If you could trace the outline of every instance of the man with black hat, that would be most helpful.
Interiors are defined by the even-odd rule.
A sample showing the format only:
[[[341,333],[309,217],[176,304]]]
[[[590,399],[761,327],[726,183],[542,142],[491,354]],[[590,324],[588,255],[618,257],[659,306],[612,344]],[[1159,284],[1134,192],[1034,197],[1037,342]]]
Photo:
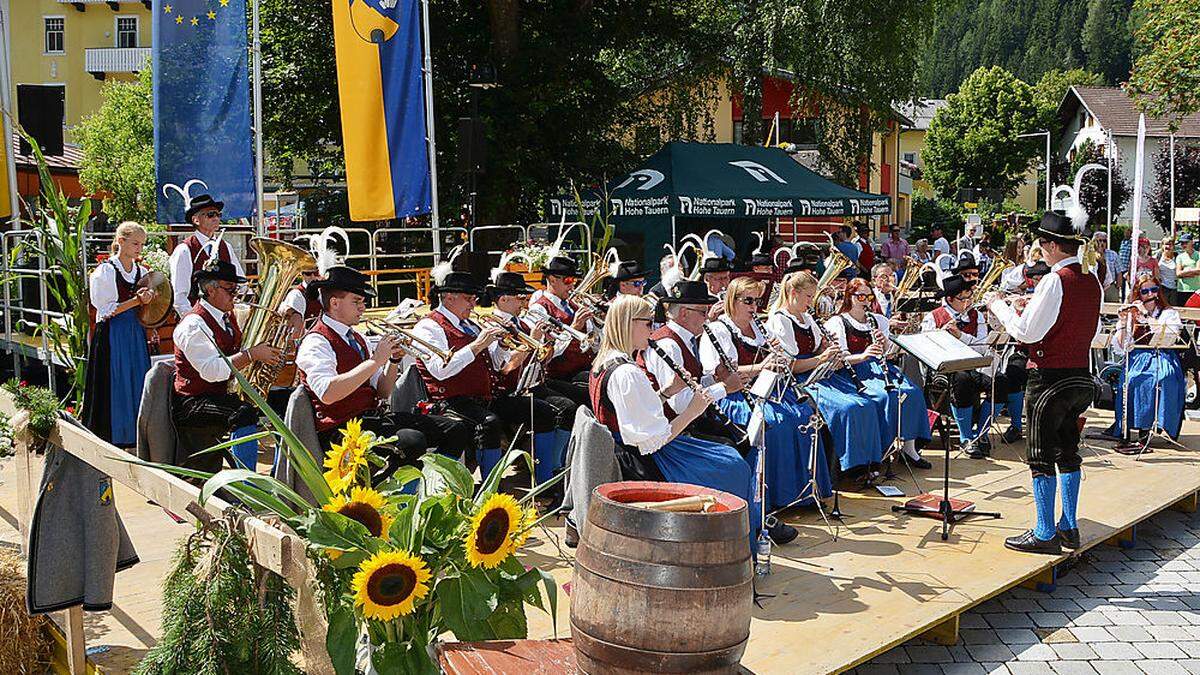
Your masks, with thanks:
[[[618,262],[611,265],[610,276],[606,281],[606,297],[613,299],[621,295],[631,295],[642,296],[645,292],[645,278],[647,274],[636,260]]]
[[[530,309],[532,315],[549,315],[555,321],[572,327],[576,332],[587,333],[594,313],[586,308],[578,309],[567,301],[580,275],[578,266],[574,260],[565,256],[554,256],[543,269],[545,288],[541,293],[535,294]],[[547,385],[557,393],[570,398],[578,404],[588,404],[587,378],[590,366],[595,354],[591,345],[581,345],[578,339],[563,337],[556,341],[555,353],[548,365],[547,373],[548,377]]]
[[[974,253],[967,250],[959,252],[955,265],[951,269],[951,274],[958,275],[965,281],[973,283],[977,282],[980,277],[980,265]]]
[[[212,258],[196,270],[189,281],[195,285],[199,297],[173,331],[175,374],[172,410],[183,454],[183,465],[207,471],[218,471],[221,466],[221,455],[213,454],[195,454],[218,443],[227,432],[234,431],[238,435],[257,421],[257,410],[232,393],[233,369],[241,370],[254,361],[276,365],[281,357],[279,349],[265,343],[242,348],[242,332],[233,313],[237,285],[247,282],[230,262]]]
[[[172,286],[174,293],[174,307],[181,318],[191,310],[197,296],[193,288],[193,271],[202,268],[207,260],[215,254],[222,261],[231,263],[239,276],[244,276],[244,269],[228,242],[222,240],[217,244],[216,236],[221,224],[223,202],[215,200],[208,194],[200,194],[190,199],[185,214],[185,219],[195,227],[195,231],[176,246],[169,259]]]
[[[1041,280],[1029,300],[1018,299],[1011,305],[996,293],[988,294],[988,306],[1012,338],[1028,345],[1028,387],[1029,433],[1027,457],[1033,476],[1036,525],[1031,530],[1006,540],[1006,546],[1018,551],[1059,554],[1063,546],[1074,549],[1080,545],[1076,514],[1080,484],[1079,419],[1093,401],[1094,385],[1089,366],[1090,345],[1099,325],[1101,289],[1096,276],[1082,269],[1078,256],[1083,223],[1076,224],[1062,212],[1047,211],[1033,229],[1052,271]],[[1056,468],[1062,491],[1062,517],[1055,523]]]
[[[326,278],[309,282],[306,291],[307,299],[319,301],[322,311],[319,319],[301,341],[296,358],[301,384],[307,389],[314,408],[318,437],[325,451],[339,438],[338,433],[352,419],[360,419],[364,428],[382,437],[396,436],[395,453],[387,458],[389,473],[402,464],[413,464],[431,446],[439,447],[445,454],[456,457],[463,444],[469,442],[469,434],[460,433],[455,421],[437,416],[385,411],[379,404],[389,398],[396,384],[398,365],[405,353],[393,335],[383,335],[372,353],[364,336],[355,329],[366,310],[366,300],[375,296],[368,277],[359,271],[345,266],[335,266],[328,270]]]

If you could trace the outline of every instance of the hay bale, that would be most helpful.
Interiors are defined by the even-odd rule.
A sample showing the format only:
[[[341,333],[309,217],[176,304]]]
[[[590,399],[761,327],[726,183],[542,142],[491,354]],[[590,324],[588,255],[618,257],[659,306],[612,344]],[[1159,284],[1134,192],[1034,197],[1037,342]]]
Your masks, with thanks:
[[[17,551],[7,548],[0,548],[0,673],[10,673],[28,675],[45,672],[50,660],[52,641],[48,633],[48,619],[43,616],[32,617],[27,613],[25,563]]]

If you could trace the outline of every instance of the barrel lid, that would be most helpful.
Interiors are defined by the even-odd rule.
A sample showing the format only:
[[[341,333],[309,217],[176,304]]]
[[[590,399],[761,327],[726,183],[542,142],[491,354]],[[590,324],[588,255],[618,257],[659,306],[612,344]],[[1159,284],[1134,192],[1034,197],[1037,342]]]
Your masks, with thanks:
[[[745,500],[729,493],[691,484],[642,481],[626,481],[596,486],[588,512],[588,521],[607,530],[632,536],[649,536],[656,540],[681,542],[722,541],[749,537],[748,509]],[[713,496],[718,506],[712,511],[705,513],[668,512],[627,506],[632,502],[663,501],[697,495]]]

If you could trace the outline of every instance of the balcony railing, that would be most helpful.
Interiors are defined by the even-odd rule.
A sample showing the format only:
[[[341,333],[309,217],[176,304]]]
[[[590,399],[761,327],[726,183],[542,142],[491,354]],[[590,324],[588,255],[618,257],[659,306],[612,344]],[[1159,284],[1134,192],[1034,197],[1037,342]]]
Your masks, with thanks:
[[[151,57],[151,48],[89,48],[85,50],[85,70],[95,76],[101,79],[105,73],[132,73],[139,72]]]
[[[151,8],[151,0],[58,0],[58,4],[71,5],[78,11],[85,12],[88,5],[107,5],[113,12],[120,11],[120,4],[130,4],[139,3],[143,5],[148,12]]]

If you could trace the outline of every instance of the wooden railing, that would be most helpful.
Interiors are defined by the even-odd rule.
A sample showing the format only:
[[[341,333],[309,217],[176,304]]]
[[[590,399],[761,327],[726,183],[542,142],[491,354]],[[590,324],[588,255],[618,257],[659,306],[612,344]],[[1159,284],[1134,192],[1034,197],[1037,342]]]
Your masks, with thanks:
[[[305,541],[284,526],[271,524],[247,514],[238,521],[248,544],[251,559],[256,565],[282,576],[296,592],[298,620],[306,672],[327,675],[334,672],[325,647],[326,626],[320,600],[314,596],[314,574],[307,557]],[[101,440],[86,430],[60,420],[49,436],[49,443],[85,462],[158,506],[195,522],[195,516],[188,512],[188,506],[198,505],[199,489],[178,477],[159,470],[119,460],[126,452]],[[28,535],[39,477],[35,475],[28,430],[23,430],[27,414],[17,409],[10,395],[0,390],[0,411],[10,416],[15,434],[14,443],[19,526],[23,552],[28,555]],[[88,671],[86,659],[82,608],[78,606],[56,614],[54,618],[64,636],[66,645],[67,671],[73,675],[85,675]],[[212,517],[224,517],[235,508],[216,497],[208,499],[202,508]]]

